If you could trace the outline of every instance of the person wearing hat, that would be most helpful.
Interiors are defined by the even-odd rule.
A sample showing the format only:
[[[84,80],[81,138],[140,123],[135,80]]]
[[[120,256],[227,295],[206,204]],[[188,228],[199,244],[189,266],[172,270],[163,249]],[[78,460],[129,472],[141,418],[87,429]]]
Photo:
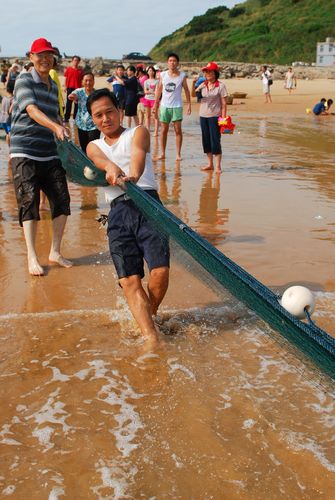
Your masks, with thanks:
[[[192,94],[195,98],[196,91],[201,93],[201,102],[199,110],[203,149],[208,159],[208,164],[201,169],[205,171],[210,171],[214,170],[214,158],[215,160],[215,171],[221,174],[221,162],[222,156],[220,128],[218,124],[218,119],[220,116],[225,117],[227,110],[227,99],[228,93],[225,85],[219,81],[219,66],[214,62],[209,62],[202,70],[206,80],[195,89],[196,80],[193,81],[192,90]]]
[[[39,213],[40,191],[44,192],[49,200],[53,231],[51,247],[48,260],[63,267],[71,267],[72,263],[63,257],[60,252],[62,238],[67,218],[70,213],[70,199],[65,172],[58,156],[55,137],[59,140],[64,140],[67,134],[66,128],[58,121],[58,87],[49,75],[49,70],[53,67],[55,51],[50,42],[43,38],[39,38],[33,42],[29,54],[30,59],[34,66],[31,72],[23,74],[17,79],[14,92],[10,152],[14,185],[18,206],[20,224],[23,228],[27,250],[29,274],[37,276],[44,275],[44,269],[40,264],[36,255],[35,242],[37,222],[40,218]]]

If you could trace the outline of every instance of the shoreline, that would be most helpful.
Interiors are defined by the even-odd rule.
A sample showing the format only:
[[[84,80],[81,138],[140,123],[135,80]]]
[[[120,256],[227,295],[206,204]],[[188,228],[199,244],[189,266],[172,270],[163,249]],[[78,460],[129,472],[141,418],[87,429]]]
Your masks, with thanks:
[[[247,94],[246,99],[238,99],[234,98],[232,105],[228,105],[228,114],[235,116],[242,112],[253,113],[257,112],[266,115],[283,113],[304,116],[308,116],[312,119],[317,120],[333,120],[334,116],[327,116],[317,117],[312,114],[306,115],[306,109],[311,109],[322,97],[331,98],[335,101],[335,84],[331,79],[297,80],[297,87],[290,95],[286,89],[284,89],[284,81],[275,79],[271,88],[272,104],[264,104],[264,97],[262,93],[262,84],[260,78],[234,78],[228,79],[220,78],[225,84],[230,95],[236,92],[242,92]],[[111,87],[107,82],[107,76],[95,76],[95,88]],[[5,89],[1,86],[0,91],[0,95],[5,95]],[[192,81],[189,77],[188,82],[189,89],[191,90]],[[64,77],[60,75],[60,80],[62,87],[64,83]],[[193,107],[196,103],[196,98],[191,98]],[[333,111],[335,113],[335,105]]]

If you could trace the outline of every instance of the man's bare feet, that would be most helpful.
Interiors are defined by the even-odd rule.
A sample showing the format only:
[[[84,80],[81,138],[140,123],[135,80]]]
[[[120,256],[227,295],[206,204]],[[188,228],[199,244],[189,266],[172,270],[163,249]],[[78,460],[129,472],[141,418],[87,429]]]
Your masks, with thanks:
[[[201,168],[202,171],[210,171],[214,170],[214,167],[210,165],[208,165],[206,166]]]
[[[69,268],[73,266],[73,263],[69,260],[65,259],[62,255],[58,254],[50,254],[49,257],[49,261],[52,263],[57,264],[62,267],[67,268]]]
[[[163,154],[160,155],[152,159],[155,161],[162,160],[166,159],[165,158],[165,155]]]
[[[155,351],[161,347],[162,346],[162,342],[158,335],[150,335],[146,336],[143,336],[143,341],[144,341],[141,348],[143,352],[151,352]]]
[[[222,174],[222,171],[220,167],[218,170],[218,167],[215,171],[216,174]]]
[[[29,258],[28,256],[28,266],[29,274],[33,276],[43,276],[44,274],[44,270],[42,266],[39,263],[36,257]]]
[[[40,203],[39,208],[39,210],[44,211],[49,211],[50,209],[48,204],[46,203]]]
[[[181,161],[182,159],[183,158],[179,155],[176,156],[176,161]]]

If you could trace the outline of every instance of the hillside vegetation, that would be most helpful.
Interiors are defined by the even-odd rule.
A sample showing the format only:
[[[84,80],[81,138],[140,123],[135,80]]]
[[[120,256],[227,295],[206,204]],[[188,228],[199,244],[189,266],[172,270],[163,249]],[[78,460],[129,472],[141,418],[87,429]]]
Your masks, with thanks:
[[[230,9],[224,6],[209,9],[204,15],[196,16],[187,24],[169,35],[162,38],[149,54],[154,60],[163,60],[169,51],[176,51],[182,60],[195,60],[202,61],[206,60],[256,62],[260,63],[265,62],[281,64],[290,64],[294,61],[316,62],[316,42],[324,41],[326,37],[335,37],[335,0],[248,0]]]

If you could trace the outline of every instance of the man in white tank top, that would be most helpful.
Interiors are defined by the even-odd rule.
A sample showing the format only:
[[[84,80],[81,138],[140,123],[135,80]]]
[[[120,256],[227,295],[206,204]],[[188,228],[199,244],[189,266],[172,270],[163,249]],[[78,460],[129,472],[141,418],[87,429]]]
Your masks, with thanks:
[[[149,347],[158,344],[158,338],[153,318],[167,290],[169,277],[169,246],[166,237],[159,233],[143,216],[134,203],[120,187],[124,182],[133,181],[150,195],[159,201],[157,187],[152,168],[150,152],[150,136],[148,131],[143,125],[129,130],[120,125],[120,117],[115,96],[107,89],[101,89],[93,92],[87,100],[87,108],[96,126],[102,134],[102,138],[90,142],[87,147],[87,155],[99,169],[104,170],[109,185],[105,190],[106,198],[111,207],[108,217],[108,235],[110,252],[119,278],[119,283],[123,290],[130,309]],[[141,281],[144,276],[144,259],[147,263],[150,273],[146,292]]]
[[[172,53],[168,55],[168,70],[161,73],[159,83],[157,86],[155,94],[155,103],[153,109],[154,114],[158,117],[158,109],[161,95],[162,97],[159,118],[161,125],[160,139],[161,153],[156,159],[165,159],[165,152],[166,148],[168,131],[171,120],[174,127],[176,138],[176,160],[181,161],[181,150],[183,137],[182,132],[183,107],[182,94],[182,89],[184,89],[187,102],[187,114],[191,114],[191,109],[190,92],[187,83],[186,74],[178,69],[179,63],[179,55]]]

